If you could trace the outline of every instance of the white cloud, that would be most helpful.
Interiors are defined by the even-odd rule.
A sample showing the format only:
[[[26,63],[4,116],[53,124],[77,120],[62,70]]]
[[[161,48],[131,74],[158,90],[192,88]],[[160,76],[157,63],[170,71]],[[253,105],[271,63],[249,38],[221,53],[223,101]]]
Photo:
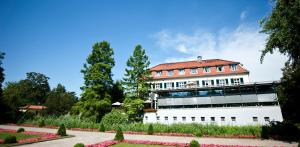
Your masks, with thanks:
[[[221,59],[237,61],[243,64],[245,68],[250,71],[250,80],[254,82],[255,81],[262,81],[279,80],[282,74],[281,69],[284,65],[284,63],[287,59],[286,57],[276,52],[271,55],[268,54],[265,58],[263,64],[260,64],[260,56],[263,49],[265,45],[266,35],[259,33],[259,29],[251,27],[244,25],[240,25],[235,29],[231,31],[227,31],[226,29],[222,29],[217,33],[198,31],[196,31],[192,34],[173,33],[169,31],[164,30],[159,32],[155,34],[159,48],[165,51],[176,52],[180,55],[165,58],[160,62],[170,62],[191,60],[195,60],[198,55],[202,55],[203,59],[208,59],[219,58]]]
[[[246,11],[242,11],[240,15],[240,19],[243,20],[246,18],[248,12]]]

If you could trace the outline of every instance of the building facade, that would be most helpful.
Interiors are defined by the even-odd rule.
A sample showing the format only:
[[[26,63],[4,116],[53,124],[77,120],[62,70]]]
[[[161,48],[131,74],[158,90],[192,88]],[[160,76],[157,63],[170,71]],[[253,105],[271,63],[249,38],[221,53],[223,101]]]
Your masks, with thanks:
[[[180,62],[160,64],[151,68],[151,74],[152,78],[151,85],[151,96],[152,106],[156,111],[145,112],[143,119],[144,123],[161,123],[165,124],[180,123],[198,123],[207,124],[230,125],[263,125],[273,121],[283,121],[281,110],[277,100],[277,95],[275,89],[277,82],[271,82],[251,83],[249,79],[249,71],[244,68],[239,62],[230,61],[218,59],[203,60],[199,56],[198,59],[193,61]]]

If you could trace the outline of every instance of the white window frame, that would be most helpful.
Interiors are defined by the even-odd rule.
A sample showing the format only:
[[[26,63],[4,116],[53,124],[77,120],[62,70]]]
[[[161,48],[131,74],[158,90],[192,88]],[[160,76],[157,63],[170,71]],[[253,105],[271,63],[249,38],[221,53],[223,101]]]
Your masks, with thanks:
[[[186,121],[186,117],[182,117],[182,121],[185,122]]]
[[[203,80],[204,82],[204,86],[203,84],[204,87],[208,87],[212,85],[211,80]]]
[[[156,71],[156,76],[159,77],[162,75],[162,71]]]
[[[177,121],[177,117],[175,116],[173,116],[173,120],[176,121]]]
[[[231,121],[235,122],[236,121],[236,117],[231,117]]]
[[[167,76],[173,76],[174,75],[174,71],[172,70],[168,70],[167,72]]]
[[[191,117],[191,119],[194,123],[196,119],[196,117]]]
[[[240,85],[241,83],[240,78],[233,78],[233,82],[232,85]]]
[[[224,68],[224,66],[217,66],[216,68],[217,72],[223,72]],[[220,68],[222,69],[219,69]]]
[[[218,78],[219,82],[218,86],[225,86],[226,84],[226,80],[224,79],[219,79]]]
[[[172,89],[172,82],[167,82],[166,85],[167,90],[168,89]]]
[[[236,71],[237,69],[237,65],[230,65],[231,72],[232,71]]]
[[[179,75],[185,75],[185,69],[179,69]]]
[[[221,121],[225,121],[225,117],[221,117]]]
[[[178,82],[178,87],[181,88],[185,87],[185,86],[184,82]]]
[[[258,122],[258,117],[254,116],[253,118],[253,122]]]
[[[161,83],[155,83],[155,89],[161,89],[160,84]]]
[[[198,72],[197,68],[194,68],[190,69],[190,74],[197,74]]]
[[[211,72],[211,68],[209,67],[204,67],[203,70],[204,73],[210,73]]]

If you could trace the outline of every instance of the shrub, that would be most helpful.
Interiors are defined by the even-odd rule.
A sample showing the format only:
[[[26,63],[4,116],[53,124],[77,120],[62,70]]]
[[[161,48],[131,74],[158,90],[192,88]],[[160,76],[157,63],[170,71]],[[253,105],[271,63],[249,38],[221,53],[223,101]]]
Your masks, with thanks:
[[[4,139],[4,143],[7,144],[13,143],[17,143],[17,141],[16,136],[10,136],[12,135],[8,136]]]
[[[75,147],[84,147],[86,146],[82,143],[78,143],[73,146]]]
[[[25,131],[25,129],[23,128],[19,128],[17,131],[17,133],[20,133]]]
[[[299,139],[300,135],[300,131],[298,128],[298,127],[291,123],[287,122],[278,122],[276,123],[271,123],[270,125],[264,126],[262,128],[262,132],[261,137],[264,138],[271,138],[275,139],[291,141],[295,141]]]
[[[119,127],[115,136],[114,140],[119,141],[125,140],[124,139],[123,133],[121,128]]]
[[[41,119],[38,125],[40,127],[44,127],[45,126],[45,122],[43,118],[42,121]]]
[[[111,112],[104,115],[104,117],[102,119],[101,123],[102,123],[107,126],[111,125],[115,125],[126,124],[128,121],[128,115],[124,113],[123,113],[120,111],[115,110]]]
[[[151,123],[148,128],[147,134],[149,135],[153,135],[154,131],[153,130],[153,125]]]
[[[190,142],[190,147],[199,147],[201,145],[197,142],[199,141],[193,140]]]
[[[101,123],[100,126],[99,131],[101,132],[105,132],[105,128],[103,123]]]
[[[202,137],[203,135],[203,131],[199,130],[200,131],[197,131],[194,135],[198,137]]]
[[[68,135],[66,133],[66,129],[64,125],[65,124],[61,124],[58,130],[57,135],[64,136]]]

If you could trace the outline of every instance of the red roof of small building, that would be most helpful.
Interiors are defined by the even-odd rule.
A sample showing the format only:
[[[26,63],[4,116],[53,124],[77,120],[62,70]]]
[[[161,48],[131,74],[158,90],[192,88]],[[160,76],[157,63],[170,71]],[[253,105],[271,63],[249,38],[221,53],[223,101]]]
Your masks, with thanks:
[[[36,105],[27,105],[19,108],[24,109],[32,109],[37,110],[46,109],[47,107],[46,106]]]
[[[211,59],[207,60],[203,60],[199,61],[200,60],[188,61],[180,62],[166,63],[160,64],[149,69],[152,71],[151,76],[155,79],[161,79],[180,78],[189,77],[210,76],[221,75],[238,74],[242,74],[249,73],[249,71],[242,67],[239,62],[225,60],[219,59]],[[207,73],[203,73],[203,67],[210,67],[211,72]],[[224,66],[224,70],[221,72],[217,72],[216,67],[218,66]],[[190,74],[190,69],[194,69],[195,67],[198,71],[197,74]],[[233,72],[230,68],[230,65],[237,65],[237,70]],[[179,75],[179,69],[185,69],[185,74],[183,75]],[[173,70],[173,76],[167,76],[167,71],[170,71],[168,70]],[[156,76],[156,72],[154,71],[162,71],[162,75],[160,76]]]

